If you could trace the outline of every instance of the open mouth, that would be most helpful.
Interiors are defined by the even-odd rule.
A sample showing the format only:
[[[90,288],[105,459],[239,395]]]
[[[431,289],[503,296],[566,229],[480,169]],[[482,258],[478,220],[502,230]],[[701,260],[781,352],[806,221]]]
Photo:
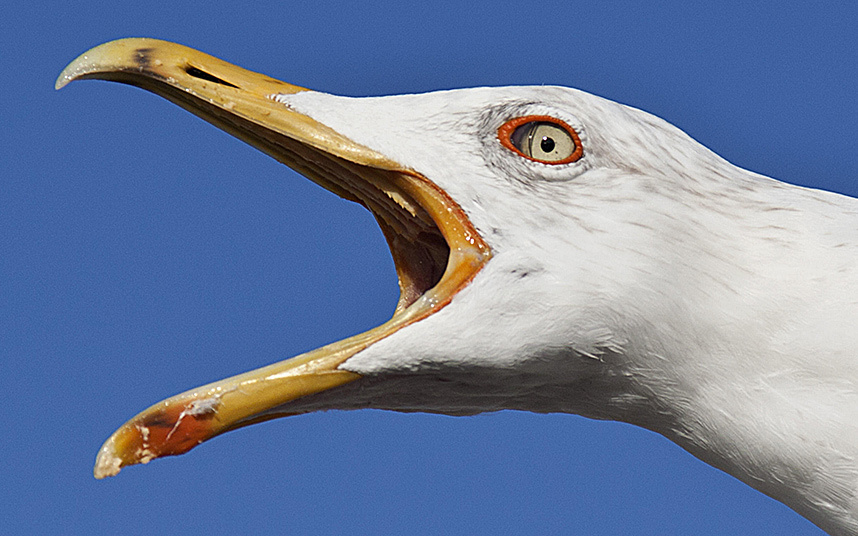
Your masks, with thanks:
[[[381,326],[294,358],[201,387],[163,401],[147,409],[118,429],[99,451],[94,472],[97,478],[115,475],[123,466],[146,462],[158,457],[184,453],[207,439],[236,428],[289,414],[277,409],[295,399],[355,381],[360,375],[338,368],[348,358],[384,337],[443,308],[470,282],[492,254],[459,205],[447,193],[424,176],[342,136],[334,130],[276,101],[276,96],[308,90],[240,68],[184,46],[152,39],[125,39],[101,45],[81,55],[64,70],[57,82],[58,89],[75,79],[99,78],[135,85],[162,96],[259,149],[336,194],[365,206],[374,215],[390,247],[399,281],[400,298],[392,318]]]

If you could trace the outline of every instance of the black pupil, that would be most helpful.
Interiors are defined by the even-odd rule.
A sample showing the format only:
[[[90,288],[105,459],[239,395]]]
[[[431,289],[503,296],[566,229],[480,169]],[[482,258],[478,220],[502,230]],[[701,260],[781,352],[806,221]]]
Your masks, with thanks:
[[[553,139],[545,135],[540,142],[540,146],[543,152],[549,153],[555,149],[555,143]]]

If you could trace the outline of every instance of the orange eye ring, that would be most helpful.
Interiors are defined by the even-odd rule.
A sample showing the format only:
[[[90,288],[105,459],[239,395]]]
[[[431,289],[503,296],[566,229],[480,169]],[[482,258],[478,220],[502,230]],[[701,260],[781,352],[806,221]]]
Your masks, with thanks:
[[[502,145],[520,156],[529,160],[549,165],[557,165],[575,162],[583,156],[583,147],[577,132],[564,121],[547,115],[530,115],[512,119],[503,124],[498,130],[498,138]],[[541,159],[528,154],[517,145],[515,140],[517,131],[521,128],[526,128],[532,124],[531,130],[538,125],[549,125],[559,129],[568,135],[574,147],[568,156],[555,160]]]

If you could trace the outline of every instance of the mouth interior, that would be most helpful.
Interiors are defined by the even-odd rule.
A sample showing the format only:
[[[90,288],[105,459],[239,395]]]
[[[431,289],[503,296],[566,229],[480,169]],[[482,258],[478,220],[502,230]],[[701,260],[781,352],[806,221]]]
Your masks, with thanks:
[[[385,237],[394,260],[400,288],[400,297],[394,315],[404,310],[441,281],[448,265],[451,249],[438,225],[426,209],[401,186],[403,181],[414,180],[398,172],[357,165],[306,146],[283,151],[289,143],[284,139],[275,141],[280,147],[282,161],[342,197],[361,204],[373,214]],[[189,64],[183,69],[189,76],[224,86],[238,89],[239,87],[204,70]],[[252,144],[257,145],[268,136],[252,135]],[[295,158],[288,158],[293,150]]]
[[[158,80],[154,80],[161,94],[266,153],[339,196],[358,203],[368,209],[376,219],[386,239],[395,264],[400,290],[400,297],[394,313],[396,317],[441,282],[450,264],[472,264],[476,257],[483,258],[485,247],[459,206],[434,184],[416,173],[384,169],[354,163],[275,132],[255,122],[246,120],[230,113],[229,109],[208,105]],[[241,89],[236,85],[189,63],[183,70],[190,76],[226,87]],[[453,249],[461,251],[460,260],[450,257]],[[446,301],[452,296],[433,297],[433,302]],[[452,248],[447,240],[452,240],[456,245]],[[448,225],[453,218],[457,223]]]
[[[176,72],[220,88],[224,98],[205,97],[177,83],[177,79],[149,69],[148,48],[136,51],[147,62],[138,69],[98,70],[76,74],[73,78],[100,78],[134,85],[160,95],[260,150],[339,196],[358,203],[367,208],[376,219],[389,245],[399,281],[400,295],[394,314],[394,320],[422,297],[427,297],[420,310],[404,316],[421,318],[445,305],[471,278],[490,255],[489,250],[460,207],[446,193],[420,174],[406,169],[389,169],[356,163],[286,135],[258,121],[235,113],[235,105],[227,95],[231,92],[245,91],[241,82],[228,80],[197,64],[187,61],[177,66]],[[266,96],[279,108],[276,92]],[[265,80],[276,85],[283,83],[270,79]]]
[[[304,146],[304,152],[317,153],[312,156],[303,154],[303,167],[298,171],[342,197],[358,203],[368,209],[374,216],[386,239],[395,264],[400,290],[400,296],[394,315],[403,311],[436,286],[442,279],[450,262],[451,247],[433,216],[411,192],[416,177],[396,171],[377,169],[355,164]],[[297,169],[297,162],[291,162],[290,166]]]
[[[380,226],[390,248],[399,281],[400,297],[392,319],[396,329],[433,313],[445,305],[479,270],[492,254],[459,205],[440,188],[419,173],[403,168],[394,169],[356,163],[271,128],[263,122],[235,113],[237,105],[230,101],[228,93],[244,91],[241,83],[225,79],[191,63],[186,63],[178,70],[187,76],[215,84],[225,96],[215,99],[204,97],[177,85],[175,80],[155,72],[115,71],[80,75],[79,78],[95,77],[131,84],[158,94],[267,154],[340,197],[359,203],[371,212]],[[276,92],[268,95],[273,107],[280,108]],[[271,117],[276,112],[265,110],[264,115]],[[419,307],[409,307],[419,302]]]

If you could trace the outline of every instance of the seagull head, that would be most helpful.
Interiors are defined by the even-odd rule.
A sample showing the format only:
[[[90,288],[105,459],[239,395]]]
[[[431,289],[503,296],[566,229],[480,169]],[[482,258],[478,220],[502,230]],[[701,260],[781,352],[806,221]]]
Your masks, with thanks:
[[[58,88],[75,79],[97,78],[129,83],[159,94],[278,159],[329,190],[370,210],[383,230],[395,262],[401,295],[392,319],[381,326],[298,357],[188,391],[152,406],[121,427],[103,446],[96,465],[96,477],[114,474],[123,466],[183,452],[220,433],[271,418],[324,409],[376,408],[461,415],[505,409],[571,413],[643,423],[659,403],[652,383],[672,381],[656,363],[667,356],[674,326],[659,321],[684,315],[698,275],[684,268],[717,244],[699,244],[699,227],[725,226],[717,210],[734,198],[745,198],[752,182],[741,172],[658,117],[571,88],[542,86],[462,89],[415,95],[351,98],[312,91],[245,70],[186,47],[153,39],[122,39],[85,52],[59,75]]]
[[[313,91],[240,68],[184,46],[151,39],[125,39],[101,45],[81,55],[59,75],[58,88],[75,79],[103,79],[131,84],[159,94],[282,162],[332,192],[366,207],[375,217],[391,249],[401,294],[392,318],[376,328],[285,361],[192,389],[151,406],[119,428],[102,446],[95,465],[95,477],[112,476],[125,466],[185,452],[220,433],[270,419],[320,410],[370,408],[463,415],[506,409],[571,413],[638,424],[665,435],[699,457],[783,501],[821,525],[858,527],[853,503],[858,469],[842,461],[855,454],[856,425],[839,408],[856,407],[852,353],[858,342],[850,315],[830,315],[831,310],[855,311],[855,241],[851,234],[858,212],[852,199],[787,185],[731,165],[670,124],[648,113],[573,89],[547,86],[478,88],[399,96],[350,98]],[[799,441],[783,449],[785,438],[817,437],[812,448]]]

